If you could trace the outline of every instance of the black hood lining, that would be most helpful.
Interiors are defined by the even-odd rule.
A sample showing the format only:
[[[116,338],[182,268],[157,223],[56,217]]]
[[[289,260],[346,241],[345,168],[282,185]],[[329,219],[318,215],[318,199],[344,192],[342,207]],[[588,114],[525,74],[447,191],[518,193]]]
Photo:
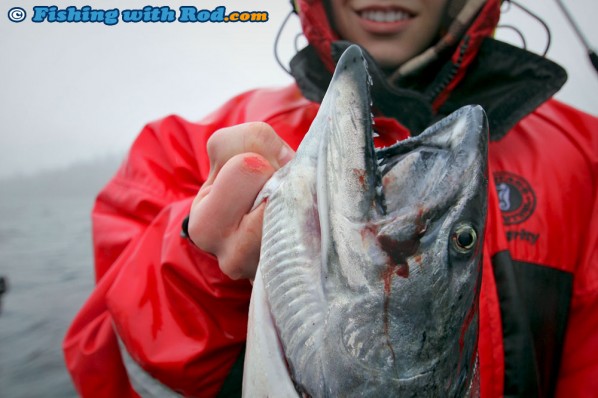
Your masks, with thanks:
[[[439,119],[466,105],[481,105],[488,115],[491,141],[499,140],[522,119],[554,95],[566,81],[567,77],[565,70],[554,62],[530,52],[487,37],[482,43],[475,61],[470,65],[464,78],[450,94],[447,100],[438,111],[434,112],[432,105],[434,98],[452,79],[458,64],[450,61],[426,69],[410,82],[406,80],[399,83],[401,87],[392,86],[387,82],[385,74],[364,50],[373,83],[371,91],[374,111],[395,119],[410,130],[412,135],[416,135]],[[319,58],[315,49],[309,46],[299,52],[291,62],[291,72],[304,96],[311,101],[321,102],[332,77]],[[333,47],[333,57],[337,60],[350,43],[346,42],[334,42]]]

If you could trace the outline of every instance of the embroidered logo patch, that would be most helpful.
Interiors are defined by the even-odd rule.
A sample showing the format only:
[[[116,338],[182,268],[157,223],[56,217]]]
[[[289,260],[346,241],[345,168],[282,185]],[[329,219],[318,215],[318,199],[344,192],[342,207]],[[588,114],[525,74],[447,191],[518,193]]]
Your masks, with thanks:
[[[499,202],[499,206],[502,213],[503,219],[505,225],[511,225],[518,224],[528,219],[535,210],[536,202],[535,194],[530,185],[524,178],[510,172],[502,171],[494,173]]]

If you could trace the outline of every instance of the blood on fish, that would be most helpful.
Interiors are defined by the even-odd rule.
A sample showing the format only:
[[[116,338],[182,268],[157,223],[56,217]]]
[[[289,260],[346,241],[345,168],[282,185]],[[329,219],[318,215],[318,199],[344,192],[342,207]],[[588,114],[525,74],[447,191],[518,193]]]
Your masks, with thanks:
[[[368,223],[362,228],[360,232],[361,232],[362,241],[366,241],[366,239],[377,235],[378,233],[379,227],[374,224]]]
[[[377,240],[381,249],[386,253],[389,259],[386,269],[381,274],[384,284],[384,297],[383,312],[384,334],[386,337],[386,343],[389,348],[394,362],[395,356],[394,351],[390,342],[389,329],[389,306],[393,274],[405,278],[409,278],[409,269],[408,258],[416,255],[418,263],[421,263],[421,254],[417,254],[420,246],[420,240],[427,228],[427,224],[423,220],[424,208],[420,208],[416,217],[415,222],[416,227],[414,235],[410,239],[404,240],[398,240],[388,235],[381,235],[377,236]]]
[[[476,313],[477,305],[478,304],[473,304],[470,308],[468,312],[465,317],[461,331],[459,341],[460,350],[462,350],[464,346],[464,341],[466,332],[470,325]]]
[[[462,328],[460,332],[459,345],[462,352],[464,345],[465,334],[472,322],[476,314],[479,313],[479,298],[480,292],[479,288],[477,288],[474,295],[474,299],[473,304],[470,308],[464,319]],[[478,286],[481,286],[481,271],[478,277]]]
[[[365,187],[366,183],[366,174],[365,170],[361,169],[353,169],[353,172],[358,179],[359,183],[362,187]]]
[[[396,176],[391,174],[387,174],[382,177],[383,185],[386,186],[391,186],[394,184],[396,184]]]
[[[479,311],[479,303],[478,298],[479,290],[476,294],[476,298],[473,304],[466,315],[460,333],[459,344],[460,352],[459,354],[462,358],[465,339],[465,334],[469,328],[475,316]],[[474,349],[469,360],[470,367],[472,368],[477,356],[477,351]],[[461,365],[462,361],[459,359],[459,365],[456,373],[460,373],[461,369]],[[475,344],[477,345],[477,340]]]
[[[422,263],[422,254],[418,254],[412,257],[414,263],[415,263],[421,267]]]
[[[407,259],[417,253],[420,245],[419,236],[416,236],[412,239],[400,241],[386,235],[378,236],[378,242],[383,251],[386,253],[389,258],[388,266],[395,268],[404,268],[404,270],[396,270],[397,275],[405,277],[408,277],[409,273],[409,269]]]
[[[389,328],[389,316],[388,311],[392,278],[392,267],[388,266],[385,272],[383,272],[384,288],[384,298],[383,311],[384,335],[386,338],[386,344],[390,351],[392,358],[394,364],[395,361],[395,354],[392,345],[390,341]]]
[[[416,228],[414,234],[411,238],[404,240],[398,240],[388,235],[378,235],[377,240],[380,247],[387,255],[389,259],[387,263],[388,268],[383,272],[382,276],[385,281],[385,293],[390,295],[390,286],[391,278],[388,282],[388,286],[386,286],[386,277],[392,278],[392,274],[406,278],[409,276],[409,271],[408,258],[415,256],[414,259],[416,262],[421,264],[421,256],[418,252],[420,245],[420,240],[427,228],[427,224],[423,220],[424,208],[420,208],[415,220]]]
[[[382,276],[384,283],[384,306],[383,311],[384,333],[386,337],[386,343],[391,353],[394,363],[395,357],[394,351],[390,342],[389,329],[389,305],[393,274],[405,278],[409,277],[409,266],[407,262],[408,257],[416,253],[419,248],[419,238],[406,241],[398,241],[389,236],[383,235],[378,237],[378,241],[381,247],[387,254],[390,260],[387,264],[387,268],[383,271]]]

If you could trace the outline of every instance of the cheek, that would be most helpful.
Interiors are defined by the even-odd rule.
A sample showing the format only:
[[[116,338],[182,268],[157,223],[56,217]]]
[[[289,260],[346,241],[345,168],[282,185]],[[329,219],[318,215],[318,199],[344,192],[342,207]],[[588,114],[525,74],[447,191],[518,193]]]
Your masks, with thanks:
[[[446,11],[448,0],[429,0],[425,1],[426,5],[425,9],[426,11],[426,20],[425,22],[429,31],[436,35],[437,35],[444,17],[446,15]]]
[[[351,40],[353,35],[354,29],[352,29],[348,20],[349,16],[347,6],[344,0],[331,0],[331,14],[332,19],[331,24],[332,26],[341,37]]]
[[[436,1],[431,1],[424,14],[412,33],[411,38],[411,49],[414,54],[415,55],[423,51],[435,43],[438,39],[440,28],[444,14],[444,9],[446,0],[434,0]]]
[[[438,33],[439,24],[437,24],[432,20],[425,20],[417,27],[419,28],[417,32],[414,32],[412,39],[411,46],[415,53],[414,55],[423,51],[435,43]]]

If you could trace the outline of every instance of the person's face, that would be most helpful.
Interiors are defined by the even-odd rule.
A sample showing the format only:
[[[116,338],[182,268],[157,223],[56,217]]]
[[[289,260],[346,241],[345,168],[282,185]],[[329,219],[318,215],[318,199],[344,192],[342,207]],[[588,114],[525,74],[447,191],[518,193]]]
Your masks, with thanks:
[[[341,38],[358,44],[365,48],[383,68],[397,67],[429,47],[437,37],[447,0],[330,0],[334,25]]]

